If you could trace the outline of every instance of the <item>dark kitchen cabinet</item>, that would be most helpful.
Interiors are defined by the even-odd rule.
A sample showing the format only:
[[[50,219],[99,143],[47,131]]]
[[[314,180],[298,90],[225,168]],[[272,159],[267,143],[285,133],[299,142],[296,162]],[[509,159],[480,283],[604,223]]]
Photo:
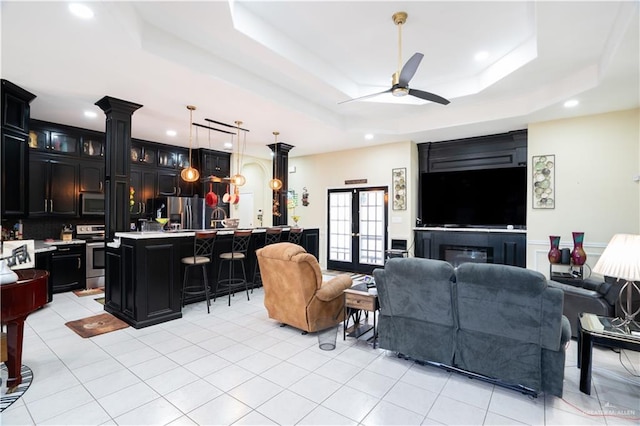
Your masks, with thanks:
[[[38,127],[34,127],[29,133],[29,147],[35,150],[75,156],[79,153],[79,146],[80,136],[76,134],[61,131],[44,129]],[[34,126],[40,126],[38,125],[46,126],[46,124],[38,122],[34,119]]]
[[[137,166],[132,166],[130,173],[130,185],[134,192],[132,198],[133,203],[129,205],[131,217],[138,218],[143,217],[147,214],[151,214],[153,212],[147,212],[147,201],[156,197],[156,189],[157,175],[156,170]]]
[[[27,198],[28,188],[26,185],[26,179],[28,163],[27,159],[28,155],[27,136],[11,132],[3,132],[1,152],[2,158],[2,217],[10,217],[8,216],[22,217],[27,215]]]
[[[50,272],[51,270],[51,251],[46,251],[44,252],[39,252],[35,253],[35,268],[40,270],[44,270]],[[52,284],[53,284],[51,277],[48,281],[48,287],[47,291],[48,297],[47,301],[51,302],[53,298],[53,288]]]
[[[131,160],[134,164],[150,166],[155,167],[157,163],[157,147],[152,144],[147,144],[136,141],[132,141],[131,150]]]
[[[220,178],[229,177],[230,173],[230,154],[219,152],[201,150],[201,159],[202,175],[207,176],[212,175]]]
[[[49,278],[52,282],[53,293],[59,293],[79,289],[84,289],[86,286],[86,267],[85,263],[86,257],[86,250],[84,244],[70,244],[66,245],[58,245],[55,251],[51,252],[50,269],[50,276]]]
[[[0,83],[1,89],[1,107],[0,138],[1,142],[0,159],[1,184],[0,191],[0,217],[25,217],[28,212],[28,205],[27,201],[28,189],[27,184],[29,151],[28,146],[30,119],[30,103],[36,96],[6,80],[2,79]]]
[[[119,249],[107,248],[107,291],[105,295],[105,310],[136,328],[142,328],[182,317],[180,296],[181,270],[180,258],[185,255],[183,247],[187,250],[192,246],[191,238],[168,238],[136,239],[122,238]]]
[[[199,163],[195,166],[198,167],[202,177],[214,176],[220,178],[229,177],[231,165],[230,154],[228,153],[203,149],[200,149],[197,157],[194,151],[194,164],[197,158]],[[213,182],[205,181],[200,187],[202,192],[198,195],[204,196],[208,193],[210,189],[221,198],[226,191],[226,184],[219,182]]]
[[[104,163],[96,161],[82,161],[80,164],[80,191],[85,192],[102,193],[104,190]]]
[[[46,155],[35,153],[31,153],[29,163],[29,216],[36,216],[53,215],[78,217],[78,188],[79,174],[77,161],[69,160],[63,158],[53,159]]]
[[[83,157],[99,159],[104,157],[105,149],[105,144],[103,136],[93,135],[82,135],[82,141],[81,145],[82,147],[81,154]]]
[[[175,171],[170,171],[158,170],[158,195],[165,196],[178,196],[183,194],[180,194],[179,174]]]

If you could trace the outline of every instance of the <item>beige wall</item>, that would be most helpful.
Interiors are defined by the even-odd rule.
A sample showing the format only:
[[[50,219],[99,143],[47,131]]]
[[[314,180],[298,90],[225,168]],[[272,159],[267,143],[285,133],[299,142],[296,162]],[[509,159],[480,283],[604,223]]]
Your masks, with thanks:
[[[327,223],[327,194],[329,189],[371,186],[387,186],[391,195],[391,172],[393,168],[407,168],[408,182],[418,182],[417,159],[417,147],[412,141],[392,144],[373,146],[365,149],[349,150],[319,155],[289,158],[289,167],[295,167],[295,173],[289,173],[289,189],[293,189],[301,196],[304,186],[309,194],[309,206],[304,207],[300,204],[296,209],[296,214],[301,217],[299,225],[303,227],[320,229],[320,264],[326,267]],[[395,211],[389,207],[389,238],[398,238],[407,239],[410,245],[413,241],[413,227],[416,215],[417,185],[409,183],[407,210]],[[367,179],[367,183],[360,185],[345,185],[344,180]],[[293,223],[290,210],[289,215],[289,224]]]
[[[549,275],[547,256],[549,245],[548,235],[561,235],[561,247],[573,247],[571,231],[585,231],[585,250],[587,254],[587,269],[592,268],[611,237],[617,233],[640,233],[640,184],[633,179],[640,174],[640,109],[636,109],[583,117],[530,124],[528,130],[528,154],[530,167],[532,155],[555,154],[555,179],[556,201],[555,210],[531,209],[531,172],[528,180],[529,195],[527,223],[528,248],[527,253],[527,267]]]
[[[548,210],[532,209],[530,189],[528,194],[527,233],[527,267],[548,275],[548,235],[561,235],[561,247],[572,247],[571,231],[585,231],[585,249],[588,255],[587,266],[592,268],[609,240],[616,233],[640,233],[640,184],[632,179],[640,174],[640,109],[635,109],[598,115],[530,124],[528,131],[528,162],[535,155],[554,154],[556,163],[555,176],[556,208]],[[327,189],[351,187],[343,183],[350,179],[367,179],[367,184],[358,186],[391,186],[391,169],[406,166],[409,185],[408,205],[406,211],[393,211],[389,206],[389,238],[404,238],[413,247],[413,229],[417,213],[418,165],[417,147],[415,143],[410,141],[311,156],[289,158],[289,166],[295,168],[295,172],[289,174],[289,187],[301,195],[304,186],[308,189],[310,206],[304,207],[300,204],[295,213],[301,217],[300,226],[320,229],[320,263],[326,267]],[[271,161],[248,158],[244,164],[251,164],[255,174],[251,179],[264,179],[263,184],[255,188],[256,198],[261,200],[265,214],[263,223],[268,227],[271,223],[271,196],[266,187],[271,171]],[[527,187],[531,189],[531,172],[529,174]],[[258,195],[263,185],[265,189],[263,195]],[[293,222],[289,211],[289,224]]]

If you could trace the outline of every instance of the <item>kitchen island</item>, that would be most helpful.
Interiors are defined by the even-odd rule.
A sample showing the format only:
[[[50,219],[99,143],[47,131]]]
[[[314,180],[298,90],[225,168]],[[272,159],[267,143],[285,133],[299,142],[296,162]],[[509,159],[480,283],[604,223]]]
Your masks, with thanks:
[[[182,317],[180,300],[184,270],[181,259],[192,254],[195,231],[184,230],[173,232],[119,232],[115,234],[116,240],[107,244],[106,253],[105,300],[105,310],[136,328],[142,328]],[[218,278],[219,253],[230,251],[234,231],[230,229],[219,229],[214,248],[213,261],[210,265],[209,277],[213,289]],[[246,272],[248,281],[252,280],[255,262],[255,250],[263,246],[266,228],[254,228],[247,256]],[[310,253],[318,257],[319,245],[319,229],[304,229],[302,245]],[[287,241],[290,227],[283,227],[282,241]],[[191,279],[201,281],[201,276],[194,270]],[[184,301],[188,303],[203,300],[203,298]]]

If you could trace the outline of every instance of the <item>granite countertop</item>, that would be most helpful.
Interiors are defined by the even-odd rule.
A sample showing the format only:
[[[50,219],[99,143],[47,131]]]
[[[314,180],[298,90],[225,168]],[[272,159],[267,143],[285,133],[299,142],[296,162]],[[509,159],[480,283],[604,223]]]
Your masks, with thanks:
[[[34,240],[34,245],[35,253],[41,253],[53,251],[57,250],[57,246],[68,245],[83,244],[87,243],[83,240],[79,240],[75,239],[70,241],[54,240],[48,241],[38,240]]]
[[[233,235],[235,229],[225,228],[221,228],[217,229],[193,230],[166,231],[144,232],[133,231],[135,232],[115,232],[115,238],[143,239],[166,238],[194,237],[196,232],[202,231],[204,232],[217,230],[219,235]],[[238,228],[242,229],[252,230],[253,233],[265,233],[267,228],[262,227],[260,228]],[[291,227],[282,227],[282,231],[288,231]]]

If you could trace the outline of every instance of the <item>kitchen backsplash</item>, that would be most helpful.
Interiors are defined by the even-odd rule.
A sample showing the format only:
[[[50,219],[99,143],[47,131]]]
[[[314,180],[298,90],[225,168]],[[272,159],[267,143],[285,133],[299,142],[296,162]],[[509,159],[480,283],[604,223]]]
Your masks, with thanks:
[[[45,240],[49,238],[56,239],[60,239],[60,235],[63,225],[71,224],[74,227],[79,224],[104,224],[104,219],[82,219],[49,217],[47,218],[42,218],[22,219],[23,229],[23,239]],[[10,229],[18,222],[17,220],[3,219],[2,224],[3,229]]]

